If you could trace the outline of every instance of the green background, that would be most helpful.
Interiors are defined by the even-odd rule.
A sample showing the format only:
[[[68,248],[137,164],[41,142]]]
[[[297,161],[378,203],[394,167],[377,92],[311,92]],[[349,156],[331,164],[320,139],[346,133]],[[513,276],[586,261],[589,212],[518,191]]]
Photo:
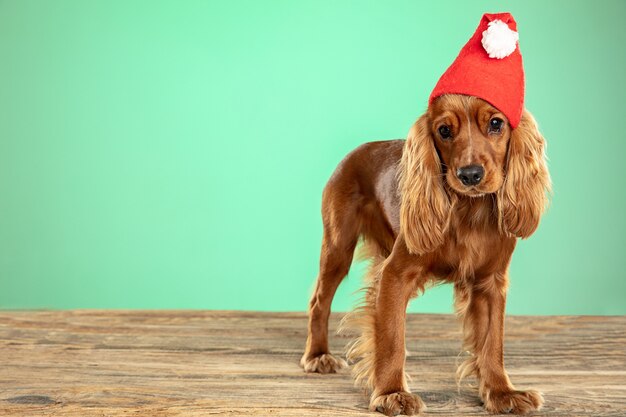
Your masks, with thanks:
[[[0,308],[188,308],[266,310],[305,310],[316,275],[321,237],[320,192],[337,163],[349,151],[365,141],[404,137],[413,121],[424,111],[429,91],[474,31],[483,12],[511,11],[518,22],[527,83],[526,105],[536,117],[546,137],[554,188],[553,204],[535,235],[519,244],[513,258],[508,312],[516,314],[626,314],[626,181],[623,162],[626,151],[624,128],[626,56],[626,1],[499,2],[347,1],[48,1],[0,1]],[[411,311],[451,312],[451,289],[436,287],[411,305]],[[336,296],[334,310],[348,310],[355,300],[363,265],[356,265]]]

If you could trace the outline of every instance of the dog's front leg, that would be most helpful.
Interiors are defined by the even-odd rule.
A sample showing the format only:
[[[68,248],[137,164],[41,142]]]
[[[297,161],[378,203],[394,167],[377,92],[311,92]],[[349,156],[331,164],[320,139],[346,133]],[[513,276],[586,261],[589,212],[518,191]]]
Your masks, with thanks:
[[[479,394],[484,403],[485,408],[492,413],[505,413],[524,414],[539,409],[543,403],[543,399],[540,393],[534,390],[522,391],[516,390],[510,381],[504,366],[503,344],[504,336],[504,320],[507,285],[508,281],[506,273],[488,276],[476,281],[471,291],[470,301],[466,313],[464,324],[465,343],[473,355],[465,367],[470,371],[474,371],[479,380]]]
[[[405,328],[406,310],[409,299],[414,294],[416,287],[423,284],[423,279],[415,267],[408,267],[405,258],[394,253],[385,267],[382,274],[375,306],[375,345],[373,390],[370,403],[370,409],[379,411],[387,415],[395,415],[399,414],[414,415],[426,408],[420,397],[409,392],[404,370],[406,353],[405,344]]]

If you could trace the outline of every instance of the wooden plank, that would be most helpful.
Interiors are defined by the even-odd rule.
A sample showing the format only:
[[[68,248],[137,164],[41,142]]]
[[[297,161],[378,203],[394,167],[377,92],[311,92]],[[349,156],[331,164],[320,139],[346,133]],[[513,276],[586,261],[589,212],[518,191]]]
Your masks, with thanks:
[[[89,311],[0,312],[0,416],[298,416],[346,416],[377,415],[367,412],[367,397],[352,385],[349,372],[332,375],[305,375],[298,365],[306,335],[306,319],[303,313],[266,313],[203,311]],[[626,317],[507,317],[506,363],[513,382],[520,388],[531,387],[541,390],[546,398],[545,408],[536,415],[555,416],[626,416]],[[465,384],[458,392],[454,379],[455,364],[460,346],[460,332],[455,318],[448,315],[409,315],[407,327],[408,358],[407,369],[412,376],[411,389],[420,394],[428,407],[427,415],[456,416],[486,416],[473,388]],[[350,338],[336,335],[331,338],[332,349],[339,354]],[[340,315],[331,318],[331,329],[336,328]]]

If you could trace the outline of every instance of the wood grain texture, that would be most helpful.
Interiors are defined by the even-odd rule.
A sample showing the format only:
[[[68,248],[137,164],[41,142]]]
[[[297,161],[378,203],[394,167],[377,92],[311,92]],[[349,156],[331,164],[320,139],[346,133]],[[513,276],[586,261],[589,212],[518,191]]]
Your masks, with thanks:
[[[61,312],[0,312],[0,416],[298,416],[377,416],[367,411],[367,397],[354,387],[348,371],[334,375],[304,374],[298,365],[306,338],[306,319],[303,313],[262,313],[199,311],[65,311]],[[532,387],[544,392],[545,406],[536,416],[626,416],[626,317],[586,317],[508,317],[506,324],[506,363],[513,382],[520,388]],[[454,379],[455,363],[459,354],[460,332],[455,317],[447,315],[409,315],[407,327],[407,370],[412,377],[410,388],[421,395],[428,408],[426,415],[457,416],[487,416],[473,388],[465,384],[458,392]],[[341,353],[349,337],[336,335],[331,338],[331,348],[337,353]],[[330,329],[336,328],[340,315],[333,315]]]

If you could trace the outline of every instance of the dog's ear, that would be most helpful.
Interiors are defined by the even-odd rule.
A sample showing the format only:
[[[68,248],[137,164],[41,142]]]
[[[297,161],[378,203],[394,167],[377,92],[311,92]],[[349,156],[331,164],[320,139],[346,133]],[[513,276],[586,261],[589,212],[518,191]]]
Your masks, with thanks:
[[[535,231],[548,202],[548,194],[551,189],[551,182],[546,162],[545,151],[545,140],[539,131],[533,116],[529,112],[524,111],[519,125],[511,131],[511,136],[508,146],[508,153],[504,183],[498,193],[498,202],[500,218],[500,228],[503,233],[526,239]]]
[[[431,252],[442,244],[449,217],[451,203],[443,183],[443,175],[440,158],[436,150],[430,128],[428,115],[424,114],[412,127],[405,143],[399,172],[400,176],[401,205],[400,222],[401,232],[409,252],[415,254],[422,254]]]

